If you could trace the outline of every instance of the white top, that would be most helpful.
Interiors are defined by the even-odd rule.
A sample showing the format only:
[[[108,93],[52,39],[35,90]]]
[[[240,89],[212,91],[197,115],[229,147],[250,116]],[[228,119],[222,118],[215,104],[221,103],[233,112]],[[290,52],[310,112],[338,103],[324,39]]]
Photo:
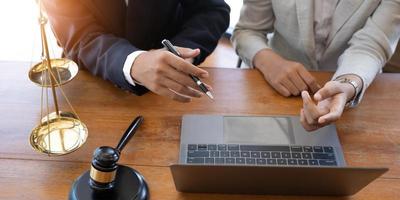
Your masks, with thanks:
[[[282,1],[266,0],[246,0],[243,5],[240,19],[236,26],[232,36],[232,40],[236,51],[247,65],[252,66],[254,57],[258,52],[264,49],[272,49],[283,57],[303,64],[308,70],[329,71],[335,72],[332,79],[345,74],[355,74],[361,77],[363,81],[363,90],[358,99],[360,99],[368,87],[394,52],[392,45],[397,44],[400,37],[400,23],[399,16],[400,0],[367,1],[357,0],[340,0],[334,11],[327,45],[321,59],[317,61],[315,50],[314,19],[315,1],[305,0],[286,0]],[[267,38],[266,33],[274,33],[273,37]]]
[[[339,0],[314,0],[314,28],[315,48],[315,52],[316,58],[318,62],[320,61],[326,49],[327,40],[331,31],[332,23],[333,16],[336,9],[337,3],[338,5]]]

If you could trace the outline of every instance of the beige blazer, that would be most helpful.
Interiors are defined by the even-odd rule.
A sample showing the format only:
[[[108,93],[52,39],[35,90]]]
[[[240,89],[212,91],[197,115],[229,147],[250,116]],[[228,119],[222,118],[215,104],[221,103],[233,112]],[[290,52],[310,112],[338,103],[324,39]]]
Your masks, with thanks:
[[[265,48],[271,48],[280,55],[287,59],[299,62],[310,70],[336,71],[334,78],[342,74],[351,73],[359,75],[365,81],[362,94],[394,52],[398,40],[400,36],[400,0],[341,0],[338,4],[333,17],[332,28],[329,35],[327,48],[318,64],[315,55],[315,47],[313,23],[314,19],[314,0],[244,0],[239,21],[235,28],[232,39],[236,51],[246,64],[252,66],[253,58],[258,51]],[[266,34],[273,33],[272,39],[268,40]]]

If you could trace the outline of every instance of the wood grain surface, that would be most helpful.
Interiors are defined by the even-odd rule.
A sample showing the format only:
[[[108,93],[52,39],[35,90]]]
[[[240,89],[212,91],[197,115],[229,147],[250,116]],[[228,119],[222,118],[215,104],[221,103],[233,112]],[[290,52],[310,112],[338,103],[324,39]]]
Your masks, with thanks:
[[[124,150],[120,163],[131,166],[143,173],[150,185],[151,199],[197,199],[351,199],[400,199],[400,74],[380,74],[370,87],[359,107],[346,111],[341,120],[337,122],[338,131],[348,165],[367,167],[389,167],[389,171],[380,178],[352,197],[315,197],[236,195],[194,194],[179,193],[175,189],[168,166],[178,161],[178,151],[180,139],[180,126],[182,115],[187,114],[269,115],[279,114],[288,115],[298,115],[302,102],[299,97],[284,98],[271,89],[257,70],[223,69],[207,68],[211,76],[206,82],[213,86],[215,101],[211,101],[205,97],[183,104],[149,93],[139,97],[121,90],[110,83],[81,70],[78,76],[63,88],[82,121],[88,126],[89,136],[85,145],[77,151],[66,156],[52,157],[37,153],[30,147],[28,139],[31,131],[39,122],[40,114],[40,98],[41,88],[30,82],[27,76],[30,64],[19,62],[0,62],[0,138],[0,199],[39,199],[43,200],[66,199],[72,181],[89,168],[92,154],[96,147],[106,145],[115,146],[124,131],[136,115],[143,115],[145,120],[141,128]],[[321,85],[330,78],[331,73],[313,72]],[[69,110],[66,102],[58,92],[61,110]]]

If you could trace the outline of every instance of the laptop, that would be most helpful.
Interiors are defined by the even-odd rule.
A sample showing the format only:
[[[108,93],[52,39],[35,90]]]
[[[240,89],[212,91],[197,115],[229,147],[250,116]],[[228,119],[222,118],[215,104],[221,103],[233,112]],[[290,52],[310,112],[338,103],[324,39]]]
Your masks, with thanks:
[[[185,192],[227,193],[238,194],[268,194],[291,195],[350,195],[354,194],[387,171],[387,168],[373,168],[347,167],[336,129],[335,125],[329,125],[313,132],[307,132],[301,125],[298,116],[233,116],[211,115],[184,115],[182,121],[179,163],[170,166],[177,191]]]

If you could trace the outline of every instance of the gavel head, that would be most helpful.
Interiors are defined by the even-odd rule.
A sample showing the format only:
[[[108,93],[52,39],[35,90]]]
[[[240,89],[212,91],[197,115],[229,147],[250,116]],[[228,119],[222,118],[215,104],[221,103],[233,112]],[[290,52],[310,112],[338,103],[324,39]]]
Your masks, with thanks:
[[[90,179],[89,183],[91,188],[95,190],[109,190],[114,187],[115,179],[116,172],[118,167],[117,163],[119,159],[120,155],[119,151],[112,147],[103,146],[98,148],[94,152],[90,172]]]

